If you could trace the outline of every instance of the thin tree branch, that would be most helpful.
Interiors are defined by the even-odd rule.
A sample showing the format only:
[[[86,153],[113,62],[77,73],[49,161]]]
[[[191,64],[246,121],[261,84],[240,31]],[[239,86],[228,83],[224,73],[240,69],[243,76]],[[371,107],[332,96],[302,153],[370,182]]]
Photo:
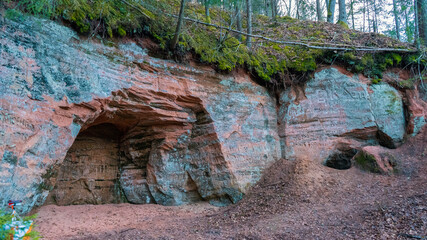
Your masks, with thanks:
[[[121,2],[122,2],[133,8],[138,11],[143,15],[149,19],[153,19],[141,10],[141,9],[134,5],[124,0],[121,0]]]
[[[195,19],[187,17],[184,17],[183,20],[188,21],[194,22],[198,24],[217,28],[222,30],[226,30],[232,32],[244,35],[244,36],[262,39],[270,42],[287,45],[300,46],[309,48],[314,49],[328,50],[343,51],[355,51],[378,52],[396,52],[415,53],[419,51],[415,49],[405,49],[383,48],[379,48],[360,46],[338,45],[339,44],[315,43],[324,46],[313,45],[309,43],[300,42],[294,41],[286,41],[276,40],[260,35],[251,34],[233,29],[231,27],[225,27],[210,23],[205,22]],[[154,10],[158,12],[174,18],[179,18],[179,16],[173,14],[167,13],[152,6],[149,6]],[[128,3],[124,0],[120,0],[135,8],[136,7]],[[139,8],[138,11],[142,12]]]
[[[301,46],[313,49],[331,50],[346,51],[363,51],[380,52],[384,51],[399,52],[406,52],[410,53],[417,52],[417,50],[405,49],[384,48],[380,48],[360,47],[361,46],[355,47],[345,47],[323,46],[318,46],[307,43],[291,41],[284,41],[276,40],[260,35],[248,34],[244,32],[225,27],[220,26],[210,23],[203,22],[192,18],[184,17],[184,20],[194,22],[200,24],[217,28],[227,30],[231,32],[238,33],[243,35],[261,39],[271,42],[276,43],[287,45],[292,45]],[[169,15],[173,17],[178,18],[178,16],[170,14]]]

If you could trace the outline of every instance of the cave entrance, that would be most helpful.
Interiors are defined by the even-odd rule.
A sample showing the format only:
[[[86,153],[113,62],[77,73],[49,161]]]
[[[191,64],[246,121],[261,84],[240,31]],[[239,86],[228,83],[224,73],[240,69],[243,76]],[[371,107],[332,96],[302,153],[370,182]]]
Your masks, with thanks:
[[[355,149],[348,149],[350,150],[345,150],[336,152],[332,154],[324,161],[324,165],[328,167],[340,170],[345,170],[351,168],[352,164],[352,159],[357,152]]]
[[[54,203],[60,205],[91,204],[120,203],[123,199],[120,188],[119,179],[120,151],[120,142],[121,132],[112,124],[104,123],[89,128],[78,135],[73,144],[68,151],[62,164],[57,167],[54,182],[54,188],[51,192],[47,202]]]

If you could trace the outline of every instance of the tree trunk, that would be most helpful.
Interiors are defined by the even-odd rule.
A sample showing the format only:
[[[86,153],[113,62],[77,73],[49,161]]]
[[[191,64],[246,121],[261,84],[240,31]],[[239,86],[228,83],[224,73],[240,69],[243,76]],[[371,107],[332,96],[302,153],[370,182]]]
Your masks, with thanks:
[[[417,0],[417,16],[418,22],[417,20],[418,26],[418,34],[420,43],[424,44],[422,45],[427,45],[427,0]]]
[[[180,9],[178,21],[176,29],[173,40],[172,39],[171,45],[171,49],[173,50],[175,49],[179,39],[179,37],[181,30],[182,25],[184,16],[184,11],[186,0],[182,0]]]
[[[262,9],[264,13],[264,15],[268,16],[269,11],[268,10],[269,7],[268,6],[269,2],[268,4],[268,0],[264,0],[264,8]]]
[[[242,30],[242,26],[241,11],[241,7],[239,3],[236,3],[236,9],[235,7],[236,15],[236,20],[237,26],[237,30],[241,32]],[[237,38],[240,42],[242,39],[241,35],[239,34],[238,33]]]
[[[352,21],[352,29],[355,30],[355,26],[354,15],[354,0],[351,0],[350,13]]]
[[[290,18],[291,16],[291,10],[292,4],[292,0],[289,0],[289,3],[288,14],[287,14]]]
[[[408,9],[406,7],[405,12],[405,33],[407,38],[406,41],[408,42],[412,42],[413,38],[412,40],[413,37],[411,29],[409,23]]]
[[[252,0],[246,0],[247,8],[247,33],[251,35],[252,33]],[[248,49],[251,49],[252,45],[252,40],[250,36],[247,36],[246,43]]]
[[[368,28],[368,32],[371,32],[371,28],[370,17],[370,9],[369,2],[370,1],[366,0],[367,6],[367,18]]]
[[[335,8],[336,0],[330,0],[328,1],[327,12],[327,22],[333,23],[334,22],[334,18]]]
[[[378,29],[377,14],[377,9],[376,0],[373,1],[374,5],[374,10],[373,14],[374,12],[373,21],[373,29],[375,33],[378,33]]]
[[[275,18],[277,15],[277,5],[276,0],[271,0],[271,4],[272,18]]]
[[[317,18],[319,22],[323,21],[323,19],[321,7],[320,0],[316,0],[316,6]]]
[[[207,22],[210,23],[210,0],[205,0],[205,14]]]
[[[346,23],[347,25],[347,16],[346,9],[345,0],[339,0],[339,21],[342,22]]]
[[[366,17],[366,1],[363,1],[363,32],[367,31],[366,30],[365,26],[367,25],[365,25]]]
[[[393,11],[395,23],[395,27],[396,35],[397,39],[400,40],[400,30],[398,14],[397,3],[396,1],[398,0],[393,0]]]

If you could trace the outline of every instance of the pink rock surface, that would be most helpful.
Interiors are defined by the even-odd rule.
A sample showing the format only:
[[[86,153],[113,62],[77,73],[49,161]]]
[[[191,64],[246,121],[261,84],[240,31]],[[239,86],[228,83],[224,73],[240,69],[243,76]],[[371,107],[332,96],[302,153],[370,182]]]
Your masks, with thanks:
[[[226,204],[238,201],[251,185],[257,182],[264,169],[280,158],[279,138],[277,132],[275,102],[265,89],[252,81],[248,75],[242,72],[222,75],[207,67],[195,68],[149,57],[141,47],[130,41],[122,43],[113,48],[99,43],[80,41],[77,35],[70,30],[49,21],[38,24],[30,20],[17,23],[5,20],[0,42],[9,48],[1,48],[0,73],[1,144],[0,149],[0,203],[13,199],[23,199],[25,213],[35,206],[42,205],[51,191],[51,196],[76,195],[74,191],[65,191],[66,187],[56,186],[55,182],[62,181],[64,186],[77,187],[83,199],[71,197],[62,198],[65,205],[75,201],[101,203],[119,201],[118,196],[109,199],[107,192],[99,189],[113,189],[113,183],[121,183],[124,196],[136,203],[146,202],[147,197],[154,202],[167,205],[173,205],[202,200],[218,204]],[[81,138],[86,131],[97,127],[101,124],[112,124],[118,129],[120,137],[116,144],[107,148],[118,148],[119,152],[114,163],[97,147],[101,140]],[[111,179],[111,171],[103,171],[118,165],[117,179]],[[72,165],[77,158],[81,165]],[[111,134],[110,130],[104,129],[105,135]],[[88,171],[84,172],[84,165],[88,165]],[[102,195],[99,202],[97,193]]]
[[[364,170],[370,171],[375,173],[390,174],[394,173],[394,166],[396,166],[396,161],[395,159],[388,150],[380,146],[366,146],[361,149],[354,157],[353,159],[356,165]]]

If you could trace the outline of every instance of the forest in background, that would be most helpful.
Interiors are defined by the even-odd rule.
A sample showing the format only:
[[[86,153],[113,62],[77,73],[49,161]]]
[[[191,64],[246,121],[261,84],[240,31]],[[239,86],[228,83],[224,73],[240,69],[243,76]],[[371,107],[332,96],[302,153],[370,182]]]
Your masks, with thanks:
[[[409,25],[412,20],[408,33],[410,42],[400,41],[375,32],[369,33],[353,30],[353,20],[364,16],[365,31],[379,31],[380,27],[385,21],[379,21],[381,12],[387,9],[386,3],[375,0],[365,0],[365,11],[360,11],[360,3],[348,0],[328,1],[316,0],[315,5],[307,0],[200,0],[54,0],[4,0],[0,3],[6,10],[6,17],[16,19],[28,14],[44,17],[63,22],[76,30],[83,36],[90,38],[100,38],[103,42],[123,37],[150,37],[160,46],[156,51],[159,57],[173,59],[177,61],[187,61],[190,53],[192,59],[204,64],[210,64],[218,70],[228,72],[240,67],[247,69],[255,77],[275,86],[289,83],[304,82],[319,65],[326,64],[340,63],[350,71],[362,73],[376,83],[382,80],[382,72],[391,67],[411,68],[419,78],[411,80],[406,87],[412,88],[417,81],[423,82],[427,61],[424,49],[426,20],[425,8],[427,0],[414,0],[415,5],[406,9]],[[406,36],[406,29],[401,28],[399,32]],[[399,2],[399,9],[403,9],[401,0],[395,0]],[[375,7],[376,11],[372,11],[371,7]],[[396,14],[401,17],[406,15]]]
[[[416,29],[417,23],[423,24],[416,15],[417,9],[420,15],[424,16],[426,9],[424,0],[326,0],[252,0],[253,10],[256,14],[261,14],[272,17],[279,16],[287,16],[301,20],[324,21],[335,23],[339,21],[344,21],[352,29],[365,32],[369,32],[382,33],[406,42],[414,42],[417,33]],[[243,0],[226,1],[222,0],[199,0],[198,2],[204,5],[207,9],[211,6],[219,6],[230,9],[234,6],[240,5],[238,8],[244,9],[247,1]]]

